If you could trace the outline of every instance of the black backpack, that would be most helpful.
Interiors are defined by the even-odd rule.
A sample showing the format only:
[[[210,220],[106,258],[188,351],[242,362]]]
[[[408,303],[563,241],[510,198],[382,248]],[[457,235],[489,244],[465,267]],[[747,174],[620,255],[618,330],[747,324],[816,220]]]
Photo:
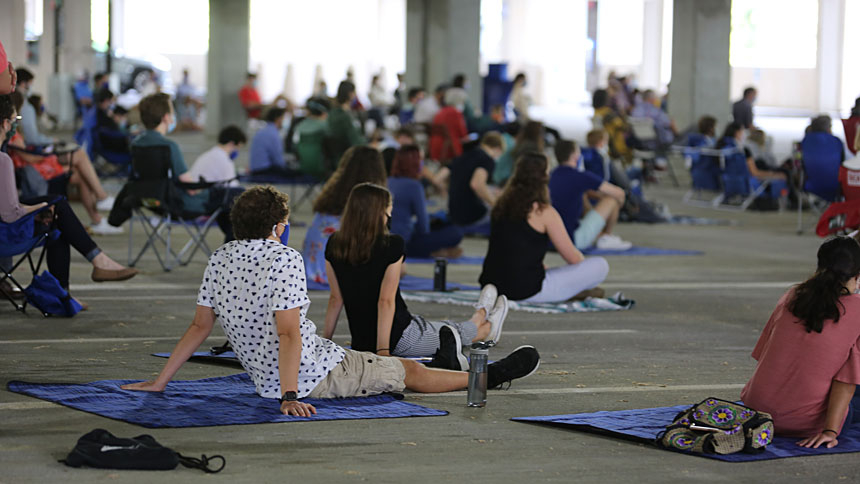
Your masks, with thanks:
[[[216,473],[221,471],[226,464],[225,459],[219,455],[208,457],[204,455],[199,459],[186,457],[160,444],[150,435],[142,435],[131,438],[120,438],[103,429],[96,429],[81,437],[66,459],[60,461],[71,467],[80,467],[84,466],[109,469],[146,470],[170,470],[176,468],[180,464],[186,467],[200,469],[208,473]],[[223,463],[216,469],[209,468],[209,459],[220,459]]]

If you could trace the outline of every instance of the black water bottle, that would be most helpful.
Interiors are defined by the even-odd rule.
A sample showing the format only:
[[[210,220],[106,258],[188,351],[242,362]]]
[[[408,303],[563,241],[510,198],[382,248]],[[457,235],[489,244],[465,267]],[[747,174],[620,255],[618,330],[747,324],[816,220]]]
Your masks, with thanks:
[[[446,282],[447,260],[443,258],[436,258],[434,270],[434,286],[433,284],[434,291],[446,291]]]

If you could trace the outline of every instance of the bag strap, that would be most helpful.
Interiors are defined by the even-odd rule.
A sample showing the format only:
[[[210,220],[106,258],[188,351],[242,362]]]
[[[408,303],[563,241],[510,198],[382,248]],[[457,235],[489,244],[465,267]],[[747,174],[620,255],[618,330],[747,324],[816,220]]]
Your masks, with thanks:
[[[215,455],[211,456],[201,455],[201,458],[197,458],[184,456],[177,452],[176,453],[180,464],[188,468],[194,468],[202,470],[207,473],[212,473],[212,474],[220,472],[226,466],[226,459],[220,455]],[[216,470],[209,467],[210,460],[214,460],[216,459],[220,459],[222,463]]]

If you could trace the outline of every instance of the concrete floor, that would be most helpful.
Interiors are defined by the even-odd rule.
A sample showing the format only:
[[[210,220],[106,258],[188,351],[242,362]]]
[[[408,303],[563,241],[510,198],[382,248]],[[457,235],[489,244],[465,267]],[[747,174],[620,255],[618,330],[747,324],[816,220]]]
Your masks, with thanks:
[[[127,283],[95,284],[89,280],[89,267],[81,257],[74,256],[72,292],[92,308],[72,319],[44,319],[31,311],[25,317],[0,300],[0,365],[4,390],[0,392],[0,482],[149,482],[159,477],[178,482],[225,480],[240,482],[437,482],[445,480],[484,482],[663,482],[673,479],[710,482],[821,482],[860,479],[860,462],[851,454],[770,461],[753,464],[730,464],[671,453],[624,441],[577,432],[509,421],[510,417],[586,412],[694,403],[708,396],[736,398],[754,367],[749,354],[777,299],[788,286],[812,272],[819,239],[810,234],[796,236],[794,213],[731,213],[681,206],[682,191],[664,184],[648,188],[648,196],[668,204],[673,212],[738,221],[731,226],[620,225],[618,233],[642,246],[704,250],[704,256],[610,257],[611,272],[604,286],[610,293],[620,289],[638,302],[632,311],[554,315],[510,312],[501,344],[490,357],[498,358],[522,343],[534,344],[543,357],[539,372],[504,391],[491,391],[486,409],[466,408],[464,393],[405,397],[409,400],[451,412],[443,417],[149,430],[5,391],[7,381],[74,382],[123,378],[146,378],[156,375],[164,361],[148,355],[156,351],[170,351],[190,321],[205,260],[200,256],[189,265],[164,274],[150,254],[138,266],[143,273]],[[124,437],[147,433],[185,454],[223,454],[227,459],[227,468],[217,478],[184,468],[167,474],[71,469],[59,463],[81,434],[100,427]],[[410,303],[411,311],[432,319],[465,317],[468,308]],[[188,362],[176,377],[190,379],[232,374],[235,368]],[[128,242],[125,236],[98,237],[97,241],[109,254],[124,262]],[[449,266],[449,279],[474,284],[480,267]],[[309,317],[321,327],[328,294],[312,293]],[[205,147],[198,135],[178,135],[189,157]],[[487,242],[470,238],[464,245],[467,255],[483,255]],[[311,221],[307,203],[294,214],[292,221]],[[343,319],[334,340],[346,342],[349,334]],[[412,266],[409,273],[430,276],[431,266]],[[294,227],[290,240],[298,247],[305,231]],[[224,341],[218,328],[206,346]],[[220,241],[216,229],[208,239],[215,245]],[[560,263],[558,256],[550,255],[548,265]]]

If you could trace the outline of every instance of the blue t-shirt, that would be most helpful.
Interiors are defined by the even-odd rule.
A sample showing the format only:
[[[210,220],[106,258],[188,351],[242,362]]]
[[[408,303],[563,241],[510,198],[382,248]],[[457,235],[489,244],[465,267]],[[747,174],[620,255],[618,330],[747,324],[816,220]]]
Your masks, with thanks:
[[[278,128],[274,123],[267,123],[266,126],[258,131],[252,140],[250,151],[250,170],[252,173],[266,170],[272,168],[286,168],[286,163],[283,154],[283,145]]]
[[[549,182],[550,197],[553,207],[558,211],[571,238],[578,227],[583,213],[583,195],[590,190],[598,190],[603,181],[602,179],[590,172],[579,172],[575,168],[565,165],[559,165],[551,174]]]
[[[429,217],[427,213],[423,186],[418,180],[402,177],[389,177],[388,185],[393,197],[393,205],[391,225],[391,233],[399,235],[408,243],[414,234],[424,234],[429,233]]]

